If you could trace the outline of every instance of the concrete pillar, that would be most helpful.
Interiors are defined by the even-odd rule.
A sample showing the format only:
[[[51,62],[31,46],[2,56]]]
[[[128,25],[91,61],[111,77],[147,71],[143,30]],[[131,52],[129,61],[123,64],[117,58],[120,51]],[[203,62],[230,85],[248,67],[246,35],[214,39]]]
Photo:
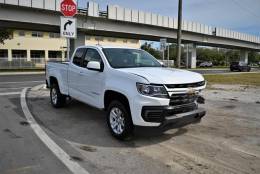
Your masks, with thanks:
[[[27,61],[31,61],[31,55],[30,50],[27,50]]]
[[[48,54],[48,50],[45,50],[45,61],[48,61],[49,59]]]
[[[185,44],[184,47],[184,52],[186,56],[185,57],[185,67],[188,68],[189,66],[189,44]]]
[[[62,51],[62,61],[65,61],[66,59],[65,51]]]
[[[12,50],[10,49],[8,49],[8,61],[12,61]]]
[[[197,57],[196,52],[196,45],[194,44],[190,44],[189,49],[189,59],[188,60],[189,64],[189,68],[196,68],[196,60],[197,62],[196,58],[197,59],[196,55]]]
[[[240,50],[240,61],[247,63],[248,63],[248,51],[244,50]]]
[[[71,57],[75,49],[76,48],[80,46],[84,46],[85,44],[85,33],[83,32],[79,32],[78,30],[77,34],[77,38],[75,39],[70,39],[70,57]]]

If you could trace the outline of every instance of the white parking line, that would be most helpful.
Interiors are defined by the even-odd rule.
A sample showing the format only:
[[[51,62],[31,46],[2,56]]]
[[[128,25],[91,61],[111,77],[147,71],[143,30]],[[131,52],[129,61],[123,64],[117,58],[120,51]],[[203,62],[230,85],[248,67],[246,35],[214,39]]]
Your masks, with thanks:
[[[17,95],[21,93],[22,92],[6,92],[4,93],[0,93],[0,96],[13,95]]]
[[[28,89],[29,88],[24,88],[21,94],[21,103],[22,109],[27,120],[30,124],[31,127],[35,133],[40,139],[56,156],[73,174],[89,174],[89,172],[87,171],[77,163],[76,162],[71,160],[70,156],[59,146],[51,139],[43,129],[39,126],[34,118],[31,113],[27,105],[26,100],[26,93]]]
[[[0,82],[0,84],[15,84],[28,83],[32,83],[45,82],[43,81],[24,81],[20,82]]]

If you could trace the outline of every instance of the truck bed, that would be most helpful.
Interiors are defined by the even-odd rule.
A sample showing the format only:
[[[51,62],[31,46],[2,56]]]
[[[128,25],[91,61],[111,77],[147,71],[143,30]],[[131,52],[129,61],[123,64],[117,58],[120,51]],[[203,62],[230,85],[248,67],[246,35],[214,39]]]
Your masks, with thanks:
[[[51,76],[56,77],[60,84],[60,89],[63,94],[68,94],[68,72],[69,62],[48,62],[46,66],[46,79],[50,79]],[[48,82],[49,84],[49,81]]]

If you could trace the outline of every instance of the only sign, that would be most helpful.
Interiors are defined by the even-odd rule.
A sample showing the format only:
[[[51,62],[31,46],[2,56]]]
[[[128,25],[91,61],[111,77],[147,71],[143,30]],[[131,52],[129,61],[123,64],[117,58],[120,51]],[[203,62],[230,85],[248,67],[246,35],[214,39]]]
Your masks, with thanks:
[[[77,12],[77,4],[73,1],[75,0],[63,0],[60,5],[60,10],[64,16],[69,17],[73,17]]]

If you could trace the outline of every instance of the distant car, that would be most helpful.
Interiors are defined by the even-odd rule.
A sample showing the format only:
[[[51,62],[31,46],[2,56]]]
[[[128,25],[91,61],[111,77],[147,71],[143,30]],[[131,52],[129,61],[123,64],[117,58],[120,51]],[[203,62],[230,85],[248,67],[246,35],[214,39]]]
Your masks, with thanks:
[[[230,65],[230,71],[241,71],[239,72],[244,71],[245,71],[249,72],[251,69],[250,65],[247,64],[247,63],[239,61],[240,62],[232,62]]]
[[[212,67],[213,65],[213,63],[209,61],[210,62],[203,62],[198,65],[201,67]]]

